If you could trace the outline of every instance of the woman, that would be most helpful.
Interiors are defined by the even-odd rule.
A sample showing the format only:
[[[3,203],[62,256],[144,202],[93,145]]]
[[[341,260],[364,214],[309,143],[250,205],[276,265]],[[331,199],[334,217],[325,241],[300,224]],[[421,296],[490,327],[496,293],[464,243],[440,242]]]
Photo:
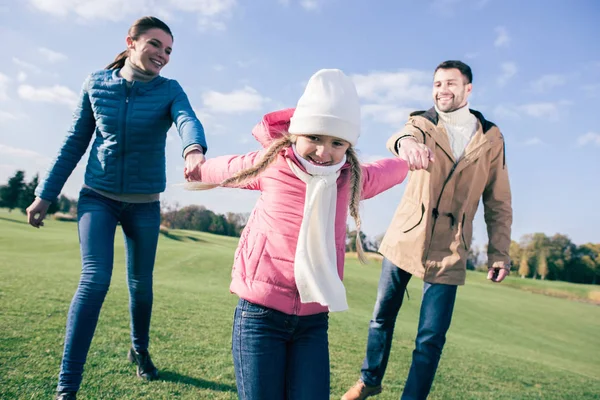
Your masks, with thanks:
[[[44,181],[36,189],[36,199],[27,210],[29,224],[40,227],[50,204],[59,194],[65,182],[86,150],[90,141],[94,138],[78,203],[78,224],[82,262],[81,278],[68,313],[65,343],[56,399],[66,400],[75,399],[82,379],[83,369],[104,299],[109,287],[113,267],[114,237],[118,222],[122,225],[126,248],[127,277],[130,297],[131,331],[132,345],[127,358],[137,365],[137,376],[151,381],[159,377],[148,352],[149,332],[152,304],[152,277],[160,225],[159,195],[166,187],[165,154],[166,133],[174,122],[183,143],[186,179],[197,179],[207,146],[202,125],[195,115],[184,91],[176,81],[160,76],[160,71],[168,63],[172,49],[173,37],[169,27],[157,18],[145,17],[134,22],[126,37],[127,49],[103,70],[91,74],[84,83],[72,125],[60,150]]]

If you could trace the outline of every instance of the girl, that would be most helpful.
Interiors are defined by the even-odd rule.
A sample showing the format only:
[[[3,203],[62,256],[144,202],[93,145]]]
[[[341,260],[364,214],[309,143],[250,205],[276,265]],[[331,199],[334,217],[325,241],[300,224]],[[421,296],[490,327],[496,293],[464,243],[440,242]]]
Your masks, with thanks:
[[[83,369],[97,323],[101,307],[109,287],[113,267],[114,237],[117,224],[121,224],[124,233],[127,256],[127,275],[130,297],[131,335],[132,345],[128,354],[129,360],[137,365],[137,376],[147,380],[157,379],[158,371],[152,362],[148,351],[150,322],[153,298],[152,277],[160,225],[159,195],[165,188],[166,177],[165,164],[166,133],[174,121],[182,140],[186,177],[196,179],[206,151],[204,131],[180,85],[174,80],[161,77],[159,72],[169,62],[173,40],[169,27],[157,18],[145,17],[136,21],[130,28],[126,39],[127,47],[106,69],[92,74],[85,80],[72,126],[56,159],[36,191],[37,198],[27,210],[29,223],[35,227],[40,227],[50,204],[57,196],[95,134],[88,161],[84,185],[78,199],[78,224],[82,262],[82,271],[79,286],[73,298],[68,315],[64,350],[56,399],[74,400],[82,379]]]
[[[360,200],[372,197],[403,181],[408,171],[407,163],[399,159],[387,159],[367,165],[360,165],[354,150],[360,131],[360,108],[356,90],[351,80],[339,70],[321,70],[311,78],[295,110],[289,109],[268,114],[252,133],[267,149],[242,156],[224,156],[207,161],[201,168],[202,183],[188,183],[190,189],[203,189],[219,186],[231,186],[261,191],[261,195],[241,236],[234,263],[230,290],[240,297],[234,316],[232,348],[239,397],[244,400],[275,399],[329,399],[328,311],[341,311],[348,308],[342,282],[348,205],[359,232],[361,224],[358,210]],[[359,238],[357,244],[361,259],[363,254]]]

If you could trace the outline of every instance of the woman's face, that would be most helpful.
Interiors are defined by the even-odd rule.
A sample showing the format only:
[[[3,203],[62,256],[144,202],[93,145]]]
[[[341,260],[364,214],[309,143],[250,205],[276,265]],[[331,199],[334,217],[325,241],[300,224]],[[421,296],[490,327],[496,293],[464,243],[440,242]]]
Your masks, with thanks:
[[[140,35],[136,40],[128,36],[126,40],[129,51],[129,59],[135,66],[151,74],[158,75],[162,69],[169,61],[172,50],[173,40],[170,34],[158,28],[153,28]]]

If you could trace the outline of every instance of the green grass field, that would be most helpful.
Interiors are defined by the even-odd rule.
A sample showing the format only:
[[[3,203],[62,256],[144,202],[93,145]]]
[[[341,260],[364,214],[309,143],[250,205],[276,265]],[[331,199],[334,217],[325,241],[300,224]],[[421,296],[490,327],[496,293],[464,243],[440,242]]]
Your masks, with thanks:
[[[126,360],[129,338],[128,296],[125,281],[123,242],[120,232],[116,240],[116,257],[111,288],[105,302],[87,363],[79,399],[237,399],[230,348],[232,316],[237,297],[228,292],[232,259],[237,239],[189,231],[173,231],[161,237],[155,271],[155,297],[150,350],[162,376],[160,381],[145,383],[135,378],[134,369]],[[452,325],[430,399],[600,399],[600,307],[592,304],[533,293],[513,287],[525,284],[518,278],[509,278],[509,285],[496,285],[486,281],[483,273],[469,273],[467,285],[460,287]],[[78,282],[80,267],[76,223],[49,221],[40,231],[28,226],[22,213],[0,211],[0,399],[51,399],[54,393],[59,368],[67,309]],[[362,266],[350,258],[346,267],[346,284],[351,311],[330,315],[330,346],[332,377],[331,399],[338,399],[357,378],[364,353],[368,325],[374,302],[379,273],[378,262]],[[398,399],[408,371],[417,323],[421,282],[415,279],[409,286],[410,300],[406,301],[397,323],[392,354],[384,384],[384,391],[377,399]],[[556,286],[584,297],[595,288],[552,282],[534,282],[538,285]]]

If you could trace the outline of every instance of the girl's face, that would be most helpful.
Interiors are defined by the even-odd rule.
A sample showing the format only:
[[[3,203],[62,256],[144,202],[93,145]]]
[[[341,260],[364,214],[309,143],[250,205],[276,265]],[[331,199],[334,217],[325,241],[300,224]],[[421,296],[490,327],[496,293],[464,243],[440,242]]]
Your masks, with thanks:
[[[131,62],[137,67],[151,74],[158,75],[162,69],[169,61],[172,50],[173,40],[170,34],[158,28],[153,28],[142,34],[135,40],[128,36],[126,40],[129,51],[129,57]]]
[[[325,166],[334,165],[340,163],[350,146],[349,142],[332,136],[324,135],[298,135],[296,139],[296,150],[300,156],[307,160],[314,165]]]

